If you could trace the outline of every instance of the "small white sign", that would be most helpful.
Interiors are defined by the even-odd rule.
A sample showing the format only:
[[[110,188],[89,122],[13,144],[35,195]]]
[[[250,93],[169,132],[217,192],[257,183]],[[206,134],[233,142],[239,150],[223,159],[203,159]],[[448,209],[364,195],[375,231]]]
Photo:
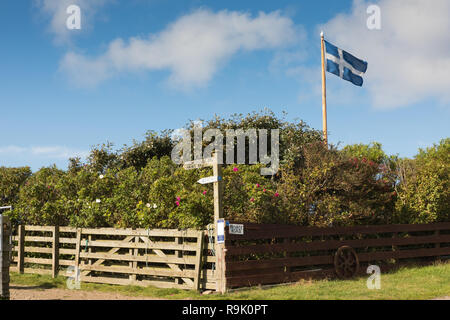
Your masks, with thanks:
[[[222,219],[221,219],[217,221],[217,243],[224,243],[224,239],[225,233],[224,231],[225,227],[225,221]]]
[[[230,234],[243,235],[244,233],[244,225],[242,224],[230,224],[229,227],[229,232]]]
[[[199,180],[198,179],[198,183],[203,184],[207,184],[217,182],[222,180],[222,177],[218,176],[211,176],[209,177],[203,178]]]

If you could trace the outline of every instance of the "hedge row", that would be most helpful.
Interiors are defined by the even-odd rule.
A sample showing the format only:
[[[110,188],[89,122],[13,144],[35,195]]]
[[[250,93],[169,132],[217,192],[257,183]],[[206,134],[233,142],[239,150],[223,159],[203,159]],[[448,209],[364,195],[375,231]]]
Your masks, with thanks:
[[[236,115],[227,120],[216,118],[207,122],[203,129],[280,128],[280,147],[281,163],[279,172],[273,177],[260,176],[261,165],[229,165],[224,167],[224,212],[227,219],[251,222],[323,226],[340,225],[404,223],[427,223],[450,220],[449,172],[450,138],[426,150],[420,150],[415,159],[401,159],[396,156],[386,156],[379,143],[347,146],[340,150],[325,147],[318,131],[311,129],[303,123],[290,123],[267,112],[246,115]],[[68,225],[86,227],[111,227],[174,228],[203,227],[213,221],[213,200],[212,185],[199,185],[196,180],[213,174],[209,168],[187,171],[170,160],[170,153],[176,142],[168,130],[160,134],[149,132],[145,140],[115,151],[111,144],[94,147],[86,161],[71,159],[67,170],[60,170],[54,166],[42,168],[34,173],[28,168],[0,168],[0,195],[3,205],[13,204],[12,219],[18,222],[41,225]],[[186,127],[193,130],[193,122]]]

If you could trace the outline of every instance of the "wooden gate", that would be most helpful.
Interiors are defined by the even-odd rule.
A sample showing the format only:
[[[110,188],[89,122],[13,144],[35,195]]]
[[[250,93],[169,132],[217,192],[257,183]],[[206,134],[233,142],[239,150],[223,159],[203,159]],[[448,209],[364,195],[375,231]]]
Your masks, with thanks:
[[[80,228],[45,226],[27,226],[18,226],[17,235],[13,237],[13,260],[12,271],[24,273],[39,273],[43,274],[76,276],[78,269],[81,282],[89,282],[124,285],[151,285],[163,288],[197,289],[216,289],[216,258],[211,254],[213,246],[207,232],[197,230],[135,229],[93,228]]]

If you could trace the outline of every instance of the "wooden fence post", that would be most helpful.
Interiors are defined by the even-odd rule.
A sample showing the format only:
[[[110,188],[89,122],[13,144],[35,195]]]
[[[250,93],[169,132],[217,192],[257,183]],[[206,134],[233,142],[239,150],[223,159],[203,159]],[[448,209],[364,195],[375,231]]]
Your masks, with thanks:
[[[201,276],[203,265],[202,263],[203,259],[203,230],[202,230],[198,232],[197,245],[197,259],[195,265],[195,270],[194,289],[198,291],[199,289],[200,291],[201,281]]]
[[[52,250],[52,278],[56,278],[58,274],[59,266],[59,226],[54,226],[53,229]]]
[[[10,296],[9,284],[10,280],[9,272],[10,262],[9,260],[11,247],[8,240],[10,235],[11,229],[11,225],[8,218],[4,216],[0,215],[0,277],[0,300],[9,300]]]
[[[75,259],[75,263],[74,268],[75,266],[75,272],[76,276],[75,277],[77,282],[81,280],[81,279],[77,278],[80,273],[78,272],[79,268],[80,252],[81,240],[82,229],[81,228],[77,228],[76,239]]]
[[[226,291],[225,264],[225,248],[224,243],[218,243],[218,236],[217,232],[219,227],[217,227],[219,219],[223,219],[223,203],[222,205],[223,191],[222,166],[219,161],[219,153],[215,151],[214,156],[213,169],[213,175],[221,178],[213,184],[214,192],[214,205],[215,245],[215,249],[217,261],[217,270],[218,274],[217,283],[218,292],[225,293]]]
[[[25,231],[25,226],[21,223],[18,227],[18,246],[17,253],[18,251],[17,264],[17,271],[21,274],[25,273],[24,272],[24,259]]]
[[[138,257],[138,249],[137,247],[133,249],[131,249],[129,250],[129,254],[135,256],[133,257]],[[130,266],[133,271],[137,271],[138,263],[137,261],[130,262]],[[137,279],[137,274],[135,273],[131,274],[130,274],[129,278],[131,283],[134,283]],[[134,239],[134,242],[137,246],[139,243],[139,238],[137,235]],[[130,242],[132,242],[131,240]]]

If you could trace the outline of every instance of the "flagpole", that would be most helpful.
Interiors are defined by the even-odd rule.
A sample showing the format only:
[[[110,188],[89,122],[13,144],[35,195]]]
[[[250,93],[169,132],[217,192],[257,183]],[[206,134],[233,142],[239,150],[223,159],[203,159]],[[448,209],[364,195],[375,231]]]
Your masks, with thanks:
[[[321,48],[322,80],[322,102],[323,124],[323,138],[326,145],[328,148],[328,143],[327,124],[327,113],[326,92],[326,85],[325,64],[325,51],[324,34],[322,30],[321,35]]]

